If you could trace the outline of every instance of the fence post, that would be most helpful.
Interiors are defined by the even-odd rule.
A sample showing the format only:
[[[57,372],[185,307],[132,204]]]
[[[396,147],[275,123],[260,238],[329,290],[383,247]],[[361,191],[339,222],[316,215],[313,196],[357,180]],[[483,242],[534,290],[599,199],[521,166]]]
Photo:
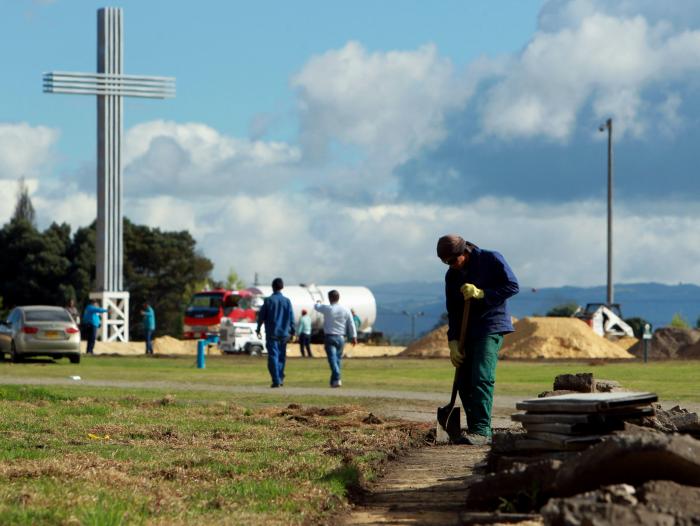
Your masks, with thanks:
[[[205,354],[204,349],[206,344],[206,340],[197,340],[197,369],[201,369],[205,368]]]

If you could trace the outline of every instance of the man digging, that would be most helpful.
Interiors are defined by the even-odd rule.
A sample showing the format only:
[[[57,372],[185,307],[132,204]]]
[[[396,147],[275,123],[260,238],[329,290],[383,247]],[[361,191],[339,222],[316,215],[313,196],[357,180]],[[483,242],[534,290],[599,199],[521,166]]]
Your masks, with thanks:
[[[518,293],[519,287],[516,277],[502,255],[497,252],[481,249],[457,235],[445,235],[437,241],[437,256],[449,267],[445,276],[445,290],[448,319],[448,342],[451,362],[458,370],[456,377],[459,394],[465,411],[467,432],[452,442],[475,445],[485,445],[491,441],[491,416],[497,359],[504,335],[514,331],[505,300]],[[459,340],[465,301],[470,301],[470,305],[464,349],[460,349]]]

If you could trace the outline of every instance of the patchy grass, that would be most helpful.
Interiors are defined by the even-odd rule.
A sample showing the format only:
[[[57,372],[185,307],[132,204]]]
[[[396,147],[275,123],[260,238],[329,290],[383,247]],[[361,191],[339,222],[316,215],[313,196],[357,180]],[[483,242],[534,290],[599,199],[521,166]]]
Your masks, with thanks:
[[[229,386],[268,386],[269,380],[264,359],[241,357],[210,358],[204,371],[194,368],[194,358],[88,357],[79,365],[41,360],[20,364],[0,363],[0,524],[76,525],[175,524],[317,524],[331,521],[347,502],[349,496],[365,482],[376,477],[383,462],[403,448],[420,442],[427,428],[415,423],[374,421],[367,413],[379,404],[411,404],[410,396],[402,402],[363,398],[346,398],[342,407],[329,388],[328,395],[293,395],[288,390],[224,393]],[[599,378],[616,379],[628,388],[655,391],[665,400],[700,400],[700,362],[611,363],[535,362],[503,361],[497,366],[497,394],[531,396],[550,387],[556,373],[591,371]],[[447,360],[387,359],[348,359],[344,365],[344,383],[353,389],[416,392],[447,392],[454,371]],[[291,387],[327,387],[328,367],[325,360],[288,360],[287,384]],[[80,375],[85,381],[62,385],[2,385],[3,378],[65,382],[70,375]],[[89,381],[128,382],[103,386],[89,385]]]
[[[0,389],[0,524],[71,524],[92,525],[153,524],[307,524],[322,523],[346,504],[348,492],[376,476],[380,464],[403,448],[422,441],[426,428],[402,422],[379,422],[369,418],[366,410],[356,406],[313,407],[291,404],[286,408],[246,407],[226,401],[205,403],[168,396],[157,399],[135,397],[109,398],[65,392],[59,396],[46,389],[7,386]]]

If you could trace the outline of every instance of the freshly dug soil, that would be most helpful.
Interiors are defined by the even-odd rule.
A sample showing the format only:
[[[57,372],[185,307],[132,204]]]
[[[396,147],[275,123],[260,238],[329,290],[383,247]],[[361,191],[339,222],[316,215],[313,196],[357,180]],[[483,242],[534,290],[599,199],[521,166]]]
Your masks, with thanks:
[[[154,352],[158,354],[177,355],[182,355],[180,354],[189,355],[196,354],[197,350],[197,340],[181,340],[168,336],[163,336],[154,339],[153,344]]]
[[[504,359],[564,359],[577,358],[628,359],[634,357],[625,350],[624,346],[610,341],[595,334],[585,322],[575,318],[535,317],[527,317],[519,320],[514,324],[515,332],[506,336],[500,357]],[[399,356],[422,357],[449,357],[449,350],[447,344],[447,326],[445,325],[431,332],[414,342],[401,352]]]
[[[700,359],[700,341],[699,341],[691,345],[687,345],[679,349],[677,353],[678,358],[685,359]]]
[[[417,340],[413,342],[400,353],[399,356],[416,357],[449,357],[449,352],[447,336],[448,325],[443,325]]]
[[[629,352],[631,348],[639,342],[639,339],[634,337],[624,336],[617,339],[611,340],[613,342],[624,349]]]
[[[575,318],[551,317],[527,317],[520,320],[515,327],[516,331],[506,336],[500,357],[504,359],[533,359],[537,358],[552,359],[592,358],[603,359],[628,359],[634,357],[620,346],[598,335],[582,320]]]
[[[650,359],[658,359],[695,358],[700,357],[700,330],[694,329],[689,329],[667,327],[656,330],[653,334],[652,338],[649,342],[648,355]],[[643,341],[640,341],[628,351],[638,357],[643,357]]]

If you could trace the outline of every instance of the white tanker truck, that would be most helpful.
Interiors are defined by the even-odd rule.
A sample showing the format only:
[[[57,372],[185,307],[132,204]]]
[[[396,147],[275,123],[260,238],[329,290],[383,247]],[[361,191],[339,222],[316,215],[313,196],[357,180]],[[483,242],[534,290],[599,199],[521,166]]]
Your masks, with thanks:
[[[353,310],[360,319],[361,323],[358,332],[358,339],[367,339],[373,330],[373,326],[376,320],[376,301],[371,291],[367,287],[355,286],[301,284],[297,286],[285,286],[281,293],[290,299],[293,308],[295,325],[298,325],[302,309],[306,310],[310,315],[312,324],[312,336],[317,335],[323,330],[323,315],[315,311],[313,307],[316,302],[328,304],[328,291],[337,290],[340,295],[339,304]],[[254,296],[253,303],[258,302],[256,311],[262,304],[262,299],[272,294],[272,286],[256,286],[247,288]]]

